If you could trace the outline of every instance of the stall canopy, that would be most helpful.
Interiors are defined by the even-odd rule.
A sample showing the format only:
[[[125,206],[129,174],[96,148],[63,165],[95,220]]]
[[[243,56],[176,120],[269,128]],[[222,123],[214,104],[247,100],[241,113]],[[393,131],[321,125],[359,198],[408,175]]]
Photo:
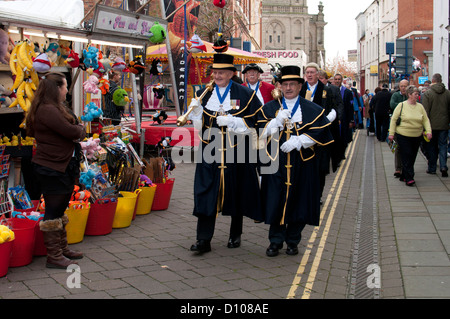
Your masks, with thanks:
[[[0,11],[2,19],[6,17],[10,20],[28,21],[31,24],[45,25],[49,27],[55,27],[74,28],[78,27],[80,22],[84,16],[84,5],[82,0],[25,0],[23,1],[0,1]]]
[[[242,64],[259,63],[267,63],[268,59],[252,53],[234,48],[230,47],[225,53],[229,54],[234,56],[234,64],[238,65]],[[149,46],[146,53],[147,60],[159,59],[162,61],[167,61],[167,53],[165,44]],[[212,63],[215,52],[213,48],[213,44],[207,41],[203,41],[207,49],[207,52],[193,53],[192,55],[195,59],[199,59],[206,63]]]

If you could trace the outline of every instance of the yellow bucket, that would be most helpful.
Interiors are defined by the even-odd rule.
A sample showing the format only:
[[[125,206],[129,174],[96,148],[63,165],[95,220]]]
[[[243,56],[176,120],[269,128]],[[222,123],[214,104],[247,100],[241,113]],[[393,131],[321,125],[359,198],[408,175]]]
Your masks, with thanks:
[[[124,197],[118,197],[118,200],[115,214],[112,227],[115,228],[121,228],[130,227],[131,223],[133,217],[134,211],[136,207],[137,197],[139,193],[123,191],[120,191],[120,194]]]
[[[67,238],[68,244],[72,244],[81,242],[84,238],[85,230],[89,214],[90,208],[90,203],[70,203],[68,209],[66,209],[65,213],[68,217],[69,221],[65,227],[67,234]]]
[[[137,199],[136,215],[145,215],[150,213],[151,211],[152,206],[156,190],[156,183],[155,185],[147,187],[142,187],[138,188],[141,190],[138,200]]]

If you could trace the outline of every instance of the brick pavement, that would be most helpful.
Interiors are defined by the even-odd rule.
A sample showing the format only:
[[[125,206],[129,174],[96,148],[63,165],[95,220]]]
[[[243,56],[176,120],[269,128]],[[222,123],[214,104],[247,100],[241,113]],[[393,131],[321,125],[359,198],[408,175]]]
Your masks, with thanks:
[[[295,277],[301,278],[295,290],[295,299],[303,298],[310,270],[314,270],[314,281],[308,299],[349,298],[356,214],[358,209],[365,143],[375,143],[375,161],[376,169],[379,263],[381,271],[380,298],[450,297],[449,287],[450,271],[448,253],[450,247],[449,180],[425,174],[424,158],[419,155],[416,167],[417,187],[408,188],[393,177],[393,156],[385,143],[379,143],[373,136],[367,137],[363,130],[355,143],[354,156],[348,160],[348,169],[338,200],[334,202],[334,217],[329,229],[324,233],[324,223],[318,228],[306,226],[298,256],[289,256],[283,253],[273,259],[266,256],[268,225],[245,219],[242,247],[235,249],[226,248],[230,218],[219,216],[210,253],[198,256],[189,251],[190,245],[195,242],[196,217],[192,216],[194,164],[178,164],[171,177],[176,178],[169,208],[165,211],[158,211],[136,217],[129,228],[113,229],[112,233],[104,236],[85,236],[83,242],[71,246],[83,251],[86,257],[80,261],[81,288],[69,288],[67,284],[68,272],[45,268],[45,257],[35,257],[30,265],[10,269],[6,277],[0,278],[0,299],[33,298],[102,299],[285,299],[288,295]],[[319,249],[319,241],[326,238],[318,265],[311,262]],[[325,193],[330,192],[332,182],[337,173],[328,175]],[[297,274],[304,255],[309,255],[303,271]],[[324,221],[330,214],[331,204],[323,215]],[[316,241],[309,243],[310,238],[315,233]]]

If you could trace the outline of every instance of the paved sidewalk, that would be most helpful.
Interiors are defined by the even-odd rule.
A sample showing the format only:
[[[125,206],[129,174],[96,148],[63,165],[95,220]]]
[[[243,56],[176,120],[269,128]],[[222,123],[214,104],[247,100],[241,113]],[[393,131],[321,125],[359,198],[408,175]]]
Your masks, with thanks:
[[[137,217],[127,229],[113,229],[112,233],[104,236],[85,236],[83,242],[71,246],[84,252],[86,257],[79,261],[81,276],[81,288],[71,288],[67,281],[71,274],[64,271],[45,268],[45,257],[35,257],[30,265],[10,269],[6,277],[0,278],[0,299],[56,298],[73,299],[286,299],[294,286],[296,300],[301,298],[308,287],[308,279],[314,273],[314,284],[307,296],[313,299],[350,299],[352,263],[355,237],[355,221],[358,210],[364,158],[365,143],[374,143],[377,203],[379,261],[381,272],[381,285],[380,298],[450,298],[450,179],[427,175],[424,157],[420,153],[416,165],[416,187],[408,187],[393,177],[394,158],[386,143],[377,142],[373,136],[366,137],[363,130],[355,142],[354,155],[341,164],[349,169],[338,193],[332,185],[337,172],[329,175],[324,193],[337,195],[323,214],[324,220],[334,213],[330,229],[325,229],[325,223],[319,227],[305,227],[299,255],[290,257],[283,252],[273,259],[264,255],[268,244],[268,226],[245,218],[242,247],[235,249],[226,248],[230,218],[219,215],[210,253],[198,256],[188,250],[195,241],[196,218],[192,216],[194,164],[178,164],[171,176],[176,179],[169,209]],[[293,286],[294,278],[300,278],[299,283]],[[298,268],[304,260],[306,266]],[[311,243],[314,234],[317,238]],[[323,246],[318,244],[323,239]]]

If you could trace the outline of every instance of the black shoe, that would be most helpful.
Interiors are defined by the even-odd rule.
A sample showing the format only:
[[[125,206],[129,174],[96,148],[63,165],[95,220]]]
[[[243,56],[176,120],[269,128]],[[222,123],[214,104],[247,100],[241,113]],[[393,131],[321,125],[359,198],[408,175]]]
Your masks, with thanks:
[[[396,171],[394,174],[395,177],[397,178],[401,177],[401,172]]]
[[[448,177],[448,173],[447,170],[442,170],[441,173],[442,173],[442,177]]]
[[[211,246],[209,241],[203,240],[198,240],[195,244],[191,246],[190,250],[193,251],[201,253],[205,253],[211,251]]]
[[[427,169],[426,173],[429,174],[433,175],[437,173],[436,172],[432,172],[428,170]]]
[[[230,237],[227,245],[228,248],[236,248],[240,247],[241,241],[241,237],[239,236],[235,238]]]
[[[298,252],[298,247],[295,245],[288,245],[287,249],[286,250],[286,254],[291,255],[297,255],[299,251]]]
[[[266,251],[266,255],[270,257],[274,257],[278,255],[279,253],[279,249],[283,248],[282,247],[282,243],[281,245],[279,244],[271,243],[267,249]]]

